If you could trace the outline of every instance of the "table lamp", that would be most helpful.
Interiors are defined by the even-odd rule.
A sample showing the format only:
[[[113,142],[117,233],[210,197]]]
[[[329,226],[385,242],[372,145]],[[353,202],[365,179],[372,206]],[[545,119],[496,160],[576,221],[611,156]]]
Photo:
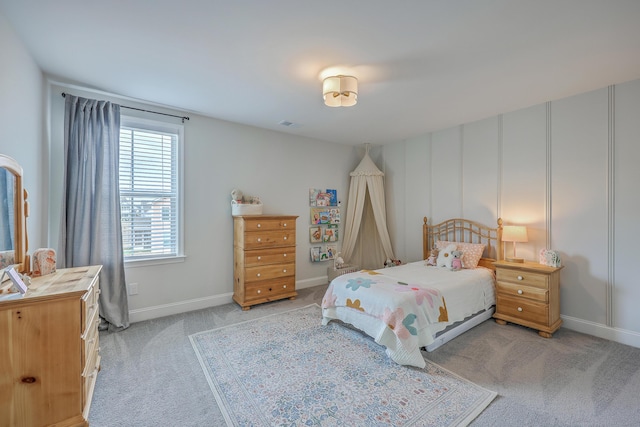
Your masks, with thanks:
[[[505,257],[505,260],[509,262],[516,262],[520,263],[524,262],[524,259],[516,257],[516,242],[528,242],[527,230],[525,226],[504,226],[502,233],[502,242],[513,242],[513,257]]]

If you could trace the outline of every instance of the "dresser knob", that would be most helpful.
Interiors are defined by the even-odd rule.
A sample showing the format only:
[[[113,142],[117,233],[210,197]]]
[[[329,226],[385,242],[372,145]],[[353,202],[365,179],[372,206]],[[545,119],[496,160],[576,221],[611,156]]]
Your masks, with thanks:
[[[261,292],[261,290],[257,290],[257,293],[260,294]]]
[[[524,292],[520,289],[516,292],[520,295],[524,294],[522,293]]]
[[[261,224],[257,224],[257,228],[261,228]]]
[[[282,255],[285,257],[287,257],[287,254],[285,253]]]
[[[285,269],[283,269],[283,273],[286,273],[288,271]]]
[[[287,236],[284,236],[283,240],[287,240]]]
[[[524,279],[523,276],[519,275],[518,277],[517,275],[517,280],[521,281],[522,280]]]
[[[261,256],[259,256],[258,255],[257,260],[261,260]]]
[[[259,238],[258,237],[257,242],[261,242],[261,238]]]
[[[257,273],[257,277],[261,277],[261,273]]]
[[[287,223],[285,223],[284,222],[283,227],[286,227],[287,225]]]
[[[522,307],[518,307],[517,309],[520,313],[521,312],[523,311]]]
[[[286,289],[287,287],[287,285],[283,285],[283,288]]]

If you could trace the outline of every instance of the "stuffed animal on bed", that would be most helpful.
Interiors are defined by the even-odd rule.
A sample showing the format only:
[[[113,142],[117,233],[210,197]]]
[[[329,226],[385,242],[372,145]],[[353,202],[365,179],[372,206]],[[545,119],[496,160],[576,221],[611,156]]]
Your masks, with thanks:
[[[434,247],[430,252],[430,253],[429,257],[425,260],[425,265],[430,266],[437,266],[438,249]]]
[[[460,270],[463,268],[462,261],[463,252],[458,250],[453,250],[451,253],[452,260],[451,263],[451,270],[456,271]]]
[[[453,261],[452,252],[456,250],[456,245],[449,245],[440,251],[437,258],[437,267],[445,267],[451,269],[452,259]]]

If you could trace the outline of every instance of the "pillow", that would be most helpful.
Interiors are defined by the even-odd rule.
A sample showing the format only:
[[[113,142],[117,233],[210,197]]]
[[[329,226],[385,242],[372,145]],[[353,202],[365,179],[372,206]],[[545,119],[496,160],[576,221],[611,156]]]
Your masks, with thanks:
[[[475,243],[463,243],[444,241],[436,241],[436,247],[440,249],[446,247],[450,245],[456,245],[456,249],[463,252],[462,262],[464,267],[462,268],[473,269],[477,267],[478,263],[482,256],[485,248],[485,244]]]
[[[452,251],[456,250],[456,244],[451,244],[445,247],[440,247],[440,251],[438,255],[436,266],[441,267],[451,268],[453,257],[451,253]]]

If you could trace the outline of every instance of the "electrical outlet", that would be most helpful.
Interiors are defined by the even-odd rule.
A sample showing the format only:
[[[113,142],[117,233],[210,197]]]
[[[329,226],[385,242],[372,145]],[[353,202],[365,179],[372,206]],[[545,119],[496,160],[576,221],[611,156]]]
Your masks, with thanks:
[[[137,295],[138,293],[138,283],[130,283],[128,286],[128,295]]]

